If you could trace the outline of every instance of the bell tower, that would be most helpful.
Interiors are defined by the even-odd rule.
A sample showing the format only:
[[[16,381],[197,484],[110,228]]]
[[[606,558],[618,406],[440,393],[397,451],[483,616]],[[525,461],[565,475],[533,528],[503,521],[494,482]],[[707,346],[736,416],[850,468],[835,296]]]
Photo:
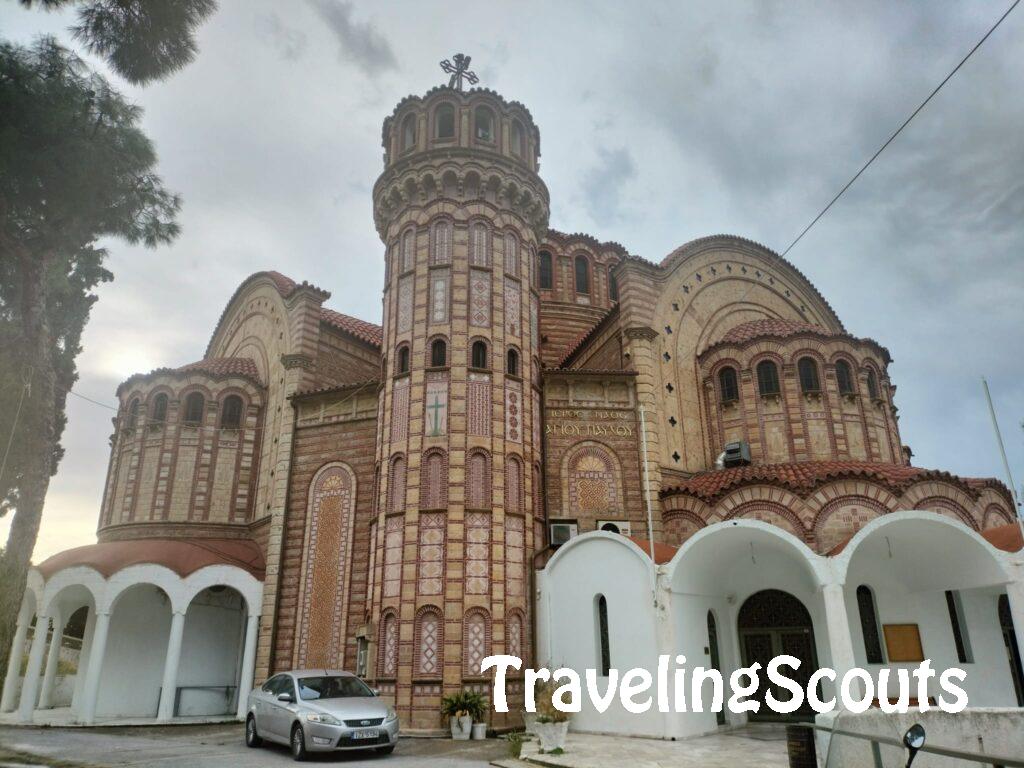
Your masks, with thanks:
[[[382,382],[377,442],[377,507],[372,530],[371,617],[374,627],[373,675],[384,696],[392,694],[404,724],[412,730],[438,729],[440,697],[466,688],[490,694],[489,674],[480,672],[481,658],[499,652],[529,657],[531,630],[529,575],[536,536],[543,534],[543,513],[538,501],[541,453],[536,250],[549,222],[549,195],[538,174],[539,133],[527,108],[486,89],[462,90],[463,81],[476,82],[465,56],[441,64],[452,76],[450,84],[403,100],[383,125],[384,169],[373,190],[375,225],[386,248]],[[517,692],[515,681],[508,689],[514,702]]]

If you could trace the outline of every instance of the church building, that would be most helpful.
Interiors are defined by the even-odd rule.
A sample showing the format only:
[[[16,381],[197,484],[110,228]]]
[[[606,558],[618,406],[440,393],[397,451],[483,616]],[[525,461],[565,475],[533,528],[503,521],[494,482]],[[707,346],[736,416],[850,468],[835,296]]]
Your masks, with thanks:
[[[354,670],[396,705],[406,732],[440,732],[440,697],[467,688],[491,695],[481,659],[501,652],[522,657],[526,666],[653,667],[660,652],[727,670],[786,651],[814,665],[896,667],[927,655],[936,667],[966,664],[972,706],[1019,706],[1024,699],[1020,660],[1024,630],[1024,566],[1013,500],[1002,483],[915,467],[901,439],[890,355],[881,342],[853,335],[805,275],[770,249],[736,235],[715,235],[685,243],[657,262],[641,258],[620,244],[549,229],[549,194],[540,174],[541,133],[526,107],[489,90],[453,83],[401,101],[383,123],[384,168],[373,189],[373,213],[386,265],[380,323],[348,316],[330,305],[329,273],[313,284],[270,270],[254,272],[233,291],[198,362],[133,375],[121,384],[95,544],[64,551],[37,565],[30,574],[0,709],[27,723],[62,709],[76,722],[244,716],[247,691],[281,669],[321,667]],[[710,731],[727,722],[713,713],[631,720],[584,710],[573,721],[579,729],[673,737]],[[76,615],[86,626],[76,675],[58,675],[61,630]],[[496,730],[521,726],[522,677],[509,682],[510,714],[489,714]]]

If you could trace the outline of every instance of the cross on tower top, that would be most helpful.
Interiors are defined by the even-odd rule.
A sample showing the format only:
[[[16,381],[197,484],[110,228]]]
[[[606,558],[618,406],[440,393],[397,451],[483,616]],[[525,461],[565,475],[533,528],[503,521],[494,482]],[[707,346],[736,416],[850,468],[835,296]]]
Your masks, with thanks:
[[[479,79],[475,73],[469,70],[469,66],[472,58],[461,53],[457,53],[452,58],[452,60],[446,59],[440,62],[440,66],[444,72],[452,74],[448,86],[460,91],[463,91],[463,79],[467,80],[471,86],[479,82]]]

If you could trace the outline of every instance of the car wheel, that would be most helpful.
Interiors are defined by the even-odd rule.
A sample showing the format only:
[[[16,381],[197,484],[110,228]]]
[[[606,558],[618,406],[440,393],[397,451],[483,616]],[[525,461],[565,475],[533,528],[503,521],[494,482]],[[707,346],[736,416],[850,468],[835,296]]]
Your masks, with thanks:
[[[292,756],[295,761],[301,761],[305,760],[307,755],[304,734],[301,725],[297,724],[292,729],[290,744]]]
[[[381,755],[389,755],[393,753],[396,745],[388,745],[390,746],[383,747],[376,750],[377,753]]]
[[[262,744],[262,738],[258,735],[256,727],[255,717],[250,714],[246,721],[245,742],[247,747],[252,748],[259,748]]]

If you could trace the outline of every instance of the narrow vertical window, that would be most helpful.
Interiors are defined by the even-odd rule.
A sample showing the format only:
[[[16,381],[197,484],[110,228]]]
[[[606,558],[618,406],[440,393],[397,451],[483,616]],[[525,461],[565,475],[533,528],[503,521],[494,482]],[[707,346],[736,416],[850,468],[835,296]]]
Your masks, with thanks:
[[[154,400],[153,411],[149,419],[149,423],[161,425],[166,422],[167,418],[168,402],[169,402],[168,395],[164,393],[159,393]]]
[[[553,289],[553,270],[552,257],[550,253],[542,250],[539,254],[539,287],[542,289]]]
[[[489,266],[490,262],[490,258],[488,250],[488,230],[486,225],[482,223],[477,223],[472,226],[472,264],[475,266]]]
[[[876,400],[880,398],[877,376],[873,370],[869,370],[867,377],[867,383],[869,396],[872,400]]]
[[[511,127],[511,152],[517,156],[521,157],[525,157],[524,136],[524,131],[521,123],[517,120],[513,120]]]
[[[513,348],[508,350],[507,354],[506,371],[506,375],[519,376],[519,352]]]
[[[798,371],[801,387],[801,391],[805,393],[816,393],[820,392],[820,382],[817,365],[813,359],[809,357],[803,357],[798,362]]]
[[[403,119],[401,134],[402,138],[401,149],[403,152],[414,148],[416,141],[416,115],[410,114]]]
[[[967,626],[963,616],[962,602],[959,592],[947,590],[945,594],[950,621],[959,663],[973,663],[974,661],[967,632]]]
[[[396,359],[397,363],[396,374],[404,374],[409,372],[410,368],[410,351],[408,345],[401,345],[397,351]]]
[[[839,393],[843,395],[849,395],[855,393],[853,378],[850,365],[844,360],[838,360],[835,365],[837,384]]]
[[[495,138],[495,126],[494,115],[492,111],[485,107],[478,107],[475,111],[474,115],[475,129],[475,137],[477,141],[487,143],[493,143]]]
[[[451,259],[452,235],[450,222],[446,221],[440,221],[435,225],[434,230],[433,248],[431,264],[446,264],[450,263]]]
[[[236,395],[229,395],[224,401],[222,406],[221,421],[221,429],[237,429],[241,426],[243,406],[243,402],[240,396]]]
[[[866,661],[870,664],[884,664],[884,659],[880,634],[880,626],[878,620],[873,592],[867,585],[860,585],[856,591],[856,595],[859,612],[862,633],[866,654]]]
[[[404,233],[402,241],[402,266],[401,271],[404,272],[412,269],[414,265],[415,243],[415,234],[414,230],[410,229]]]
[[[513,233],[509,232],[504,235],[504,246],[505,272],[518,276],[519,272],[519,264],[518,241],[516,237]]]
[[[478,340],[472,343],[471,352],[471,367],[478,369],[488,369],[489,367],[487,343],[481,340]]]
[[[610,267],[608,274],[608,282],[609,300],[612,302],[619,302],[619,292],[617,278],[612,272]]]
[[[436,138],[442,139],[455,138],[455,114],[454,107],[449,104],[443,104],[438,107],[435,113],[435,132]]]
[[[756,369],[758,382],[758,387],[760,395],[764,396],[771,395],[778,395],[780,391],[777,365],[773,361],[765,360],[758,364]]]
[[[199,392],[191,392],[186,399],[184,418],[185,423],[195,425],[202,423],[205,403],[204,396]]]
[[[589,273],[589,267],[587,258],[581,254],[575,257],[575,290],[577,294],[590,294]]]
[[[138,398],[133,398],[129,404],[128,413],[125,426],[127,430],[134,430],[137,425],[140,406],[140,402]]]
[[[599,657],[598,661],[601,671],[601,676],[607,677],[611,668],[609,634],[609,628],[607,604],[606,598],[602,593],[596,596],[597,628]]]
[[[735,368],[731,367],[724,367],[719,373],[720,395],[722,403],[729,403],[737,401],[739,398],[737,374]]]
[[[430,363],[432,367],[442,367],[447,365],[447,345],[444,339],[435,339],[431,345],[431,361]]]

